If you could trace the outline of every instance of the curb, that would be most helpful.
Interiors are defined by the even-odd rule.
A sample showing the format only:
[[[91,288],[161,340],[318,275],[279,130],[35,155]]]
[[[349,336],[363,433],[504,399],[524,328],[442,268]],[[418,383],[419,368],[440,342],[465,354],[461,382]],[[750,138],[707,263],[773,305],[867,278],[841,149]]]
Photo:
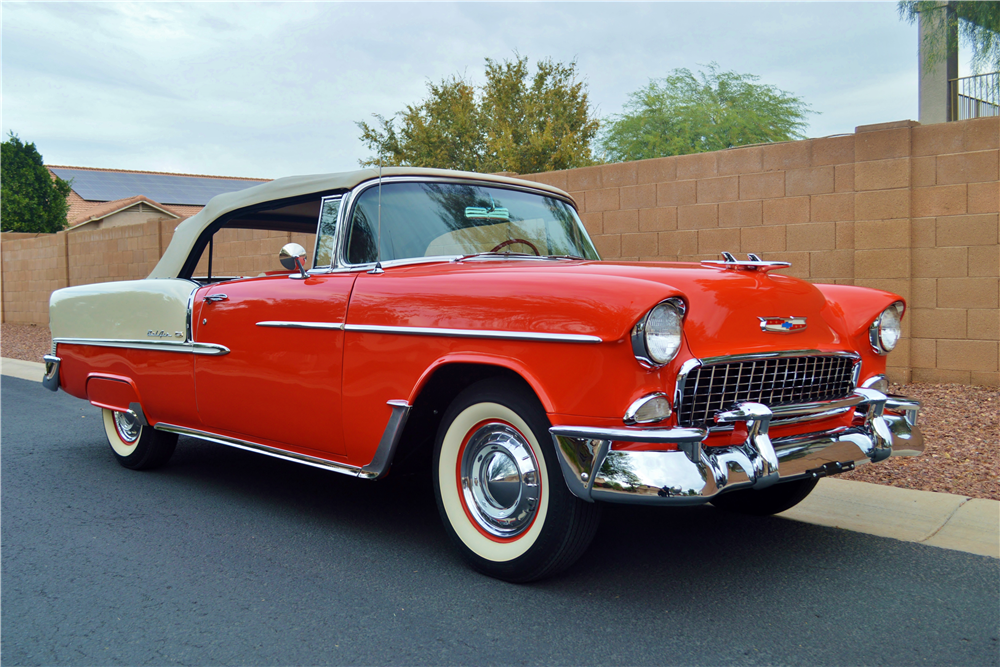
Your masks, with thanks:
[[[904,489],[836,478],[823,478],[813,492],[800,504],[777,516],[797,521],[906,541],[996,558],[1000,558],[1000,501],[972,498],[952,494]],[[0,374],[40,382],[45,364],[6,358],[0,360]]]
[[[913,542],[1000,559],[1000,500],[975,499],[960,495],[905,489],[849,480],[824,478],[810,495],[798,505],[778,516],[798,521]]]
[[[8,358],[0,358],[0,374],[27,380],[41,382],[44,373],[45,364],[38,362],[33,362]]]

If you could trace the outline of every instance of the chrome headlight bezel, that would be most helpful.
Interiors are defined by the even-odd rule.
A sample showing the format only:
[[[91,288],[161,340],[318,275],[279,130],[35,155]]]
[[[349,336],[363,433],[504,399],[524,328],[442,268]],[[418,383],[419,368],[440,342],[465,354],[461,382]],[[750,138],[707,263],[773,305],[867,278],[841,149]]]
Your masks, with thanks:
[[[639,362],[647,367],[658,368],[670,363],[677,355],[680,349],[683,336],[683,324],[687,306],[680,297],[671,297],[660,302],[648,311],[633,328],[631,334],[631,342],[634,355]],[[655,330],[657,319],[653,316],[663,313],[665,309],[669,316],[676,315],[672,318],[676,325],[676,332]],[[655,341],[651,345],[650,336],[676,335],[676,341],[672,346],[668,346],[665,353]]]
[[[884,356],[888,354],[896,347],[901,337],[901,320],[904,309],[903,302],[897,301],[881,312],[869,327],[869,341],[874,351],[878,354]]]

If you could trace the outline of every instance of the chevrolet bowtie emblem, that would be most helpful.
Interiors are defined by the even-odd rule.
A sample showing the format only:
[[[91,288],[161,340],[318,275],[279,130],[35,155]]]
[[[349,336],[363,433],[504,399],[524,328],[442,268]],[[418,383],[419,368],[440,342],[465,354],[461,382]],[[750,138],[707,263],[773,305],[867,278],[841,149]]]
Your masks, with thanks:
[[[789,317],[759,317],[761,330],[765,332],[780,333],[795,333],[805,330],[807,326],[807,317],[802,317],[791,316]]]

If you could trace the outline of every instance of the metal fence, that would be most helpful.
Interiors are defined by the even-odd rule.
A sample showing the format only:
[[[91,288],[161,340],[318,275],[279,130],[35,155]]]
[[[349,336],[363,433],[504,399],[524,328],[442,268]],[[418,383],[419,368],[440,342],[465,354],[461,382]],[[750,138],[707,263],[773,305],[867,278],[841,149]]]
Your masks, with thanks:
[[[951,102],[951,120],[963,120],[983,117],[1000,116],[1000,72],[954,79],[949,81],[949,91]]]

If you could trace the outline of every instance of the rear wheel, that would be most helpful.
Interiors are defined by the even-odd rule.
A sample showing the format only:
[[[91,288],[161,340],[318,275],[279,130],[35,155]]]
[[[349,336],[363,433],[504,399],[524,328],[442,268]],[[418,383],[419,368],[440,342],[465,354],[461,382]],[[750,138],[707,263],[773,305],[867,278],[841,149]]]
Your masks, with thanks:
[[[123,467],[135,470],[150,469],[162,466],[169,460],[175,449],[178,435],[154,430],[150,427],[141,425],[131,413],[103,409],[103,420],[108,440],[116,459]]]
[[[591,543],[599,521],[599,506],[582,501],[571,494],[565,484],[548,430],[549,422],[537,400],[514,381],[483,380],[460,394],[448,409],[439,429],[434,452],[433,472],[436,500],[447,531],[470,565],[487,575],[512,582],[526,582],[554,574],[573,564]]]
[[[722,494],[711,500],[712,504],[718,508],[736,513],[759,516],[764,516],[780,513],[796,505],[807,497],[818,483],[818,478],[808,478],[800,480],[778,483],[760,490],[750,489],[745,489]]]

